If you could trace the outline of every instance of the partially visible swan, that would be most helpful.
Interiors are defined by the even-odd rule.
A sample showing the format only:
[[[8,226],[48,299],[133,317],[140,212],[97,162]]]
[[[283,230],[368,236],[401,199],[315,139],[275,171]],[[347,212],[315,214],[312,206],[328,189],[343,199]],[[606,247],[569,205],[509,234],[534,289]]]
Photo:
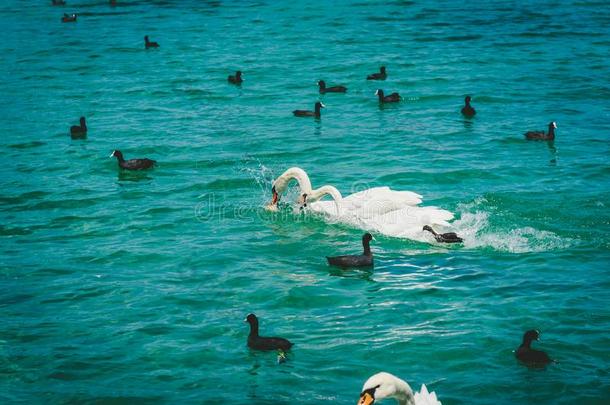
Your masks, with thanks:
[[[387,398],[391,398],[395,399],[399,405],[442,405],[436,396],[435,392],[429,393],[425,385],[423,383],[419,393],[414,393],[409,385],[404,381],[393,375],[386,372],[380,372],[370,377],[363,386],[358,405],[370,405]]]

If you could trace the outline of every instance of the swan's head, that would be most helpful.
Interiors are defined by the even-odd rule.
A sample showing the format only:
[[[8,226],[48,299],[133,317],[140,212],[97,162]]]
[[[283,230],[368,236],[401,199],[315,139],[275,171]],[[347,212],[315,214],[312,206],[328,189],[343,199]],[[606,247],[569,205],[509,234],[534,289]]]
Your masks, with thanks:
[[[432,228],[428,225],[426,225],[423,227],[423,231],[434,232]]]
[[[302,193],[297,200],[297,204],[299,205],[299,211],[301,211],[306,208],[307,208],[307,198],[308,194],[306,193]]]
[[[471,102],[471,96],[466,96],[465,99],[465,103],[468,104]]]
[[[403,398],[413,396],[412,390],[407,383],[388,373],[384,372],[381,372],[370,377],[364,384],[358,403],[358,405],[370,405],[386,398]]]
[[[325,81],[323,80],[319,80],[318,83],[319,86],[323,88],[325,87]]]
[[[122,152],[118,150],[114,150],[111,154],[110,157],[116,157],[120,159],[124,158],[123,157]]]
[[[377,91],[376,89],[375,95],[379,95],[380,91],[381,91],[383,90],[379,89]]]
[[[381,66],[380,69],[380,73],[385,74],[386,72],[386,68],[385,66]]]
[[[548,125],[551,127],[555,129],[557,128],[557,126],[556,122],[552,122]]]
[[[325,108],[326,106],[321,102],[316,102],[315,106],[318,110],[320,108]]]
[[[374,240],[373,236],[369,233],[368,232],[364,234],[362,238],[363,243],[368,243],[372,240]]]
[[[266,205],[266,209],[272,211],[277,211],[278,209],[279,195],[277,191],[275,186],[273,186],[272,189],[272,200]]]

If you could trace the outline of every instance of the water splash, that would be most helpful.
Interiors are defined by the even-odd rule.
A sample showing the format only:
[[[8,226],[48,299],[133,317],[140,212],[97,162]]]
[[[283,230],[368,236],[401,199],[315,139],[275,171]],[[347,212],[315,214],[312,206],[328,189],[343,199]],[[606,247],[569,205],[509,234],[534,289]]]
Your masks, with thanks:
[[[572,245],[572,240],[563,238],[550,231],[536,229],[530,226],[522,227],[516,229],[496,224],[496,219],[489,212],[498,212],[496,208],[490,205],[484,197],[479,197],[471,203],[460,204],[457,208],[460,218],[452,223],[452,227],[464,240],[464,247],[473,249],[478,248],[491,248],[495,250],[513,253],[519,253],[540,252],[564,249]],[[503,218],[505,215],[497,215]]]

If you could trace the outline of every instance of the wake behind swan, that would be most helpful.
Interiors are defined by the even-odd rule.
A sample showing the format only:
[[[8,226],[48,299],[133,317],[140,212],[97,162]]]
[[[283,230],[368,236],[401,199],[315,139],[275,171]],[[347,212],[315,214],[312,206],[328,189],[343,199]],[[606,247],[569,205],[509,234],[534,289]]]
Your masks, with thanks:
[[[330,221],[337,222],[393,237],[406,238],[418,241],[427,242],[431,241],[430,235],[423,231],[423,225],[436,225],[442,227],[450,227],[449,221],[453,219],[453,213],[433,206],[421,207],[422,196],[414,192],[393,190],[388,187],[375,187],[355,193],[343,198],[341,194],[334,186],[326,185],[316,189],[312,189],[310,180],[306,172],[302,168],[294,167],[287,170],[273,182],[272,191],[272,201],[267,205],[267,209],[276,210],[280,199],[280,195],[285,191],[292,180],[297,180],[299,187],[299,196],[296,202],[299,210],[312,212],[320,215]],[[326,195],[330,196],[332,200],[320,200]]]

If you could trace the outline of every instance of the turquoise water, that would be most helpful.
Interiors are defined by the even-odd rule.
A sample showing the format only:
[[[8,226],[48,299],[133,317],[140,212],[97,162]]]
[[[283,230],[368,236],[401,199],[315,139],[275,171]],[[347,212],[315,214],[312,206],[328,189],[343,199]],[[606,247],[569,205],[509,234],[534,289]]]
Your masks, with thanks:
[[[610,401],[610,213],[610,84],[610,6],[597,1],[449,2],[309,2],[133,1],[111,8],[103,1],[69,1],[63,9],[32,1],[2,2],[0,151],[4,158],[0,171],[0,400],[4,403],[122,403],[355,404],[364,380],[381,370],[398,375],[418,389],[423,382],[446,404],[601,404]],[[307,170],[314,185],[333,184],[344,194],[383,185],[424,195],[424,205],[435,205],[456,212],[455,229],[467,239],[462,247],[441,246],[379,236],[373,246],[376,263],[372,272],[329,268],[323,256],[360,251],[361,229],[294,214],[286,207],[279,215],[263,211],[274,178],[293,165]],[[261,334],[284,336],[296,343],[286,363],[277,365],[275,354],[248,351],[244,318],[251,311],[261,318]],[[530,370],[516,363],[513,353],[525,329],[540,328],[542,340],[538,345],[559,361],[544,370]],[[148,157],[159,161],[157,169],[141,174],[121,174],[109,153],[120,148],[127,157]],[[524,131],[544,128],[553,120],[559,124],[555,144],[524,141]],[[311,109],[318,98],[326,104],[321,121],[294,118],[292,109]],[[67,130],[82,114],[88,118],[89,139],[71,141]],[[373,93],[378,88],[401,93],[405,101],[381,108]],[[349,93],[319,96],[315,81],[346,85]],[[465,121],[459,113],[464,94],[472,94],[477,117]],[[368,83],[364,78],[383,64],[388,67],[388,81]],[[239,69],[245,73],[242,88],[226,84],[226,76]],[[77,24],[60,24],[63,11],[80,13]],[[146,33],[162,48],[145,52],[142,38]]]

